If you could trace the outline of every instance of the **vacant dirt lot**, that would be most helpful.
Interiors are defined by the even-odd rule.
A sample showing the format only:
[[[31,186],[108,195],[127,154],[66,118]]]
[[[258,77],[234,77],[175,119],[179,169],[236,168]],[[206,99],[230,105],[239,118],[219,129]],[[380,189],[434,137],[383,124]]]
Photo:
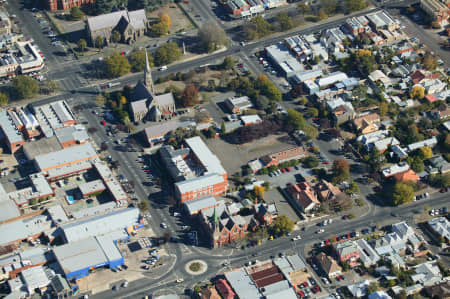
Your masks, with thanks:
[[[169,5],[162,7],[159,9],[154,11],[147,14],[147,17],[152,21],[156,21],[159,19],[159,15],[163,13],[167,13],[170,18],[172,23],[170,27],[170,33],[172,33],[189,30],[193,28],[193,26],[178,6],[174,4],[169,4]]]
[[[242,166],[246,165],[249,161],[271,153],[287,149],[294,146],[294,144],[286,134],[280,135],[271,135],[251,143],[240,145],[236,145],[230,144],[221,139],[208,139],[207,143],[210,148],[218,157],[221,161],[224,167],[230,175],[240,171]]]

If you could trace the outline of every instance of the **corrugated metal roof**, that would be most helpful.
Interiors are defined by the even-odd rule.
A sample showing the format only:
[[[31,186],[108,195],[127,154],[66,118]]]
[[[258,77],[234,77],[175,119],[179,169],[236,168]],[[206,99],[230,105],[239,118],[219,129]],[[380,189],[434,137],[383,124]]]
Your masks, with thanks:
[[[222,166],[220,161],[217,156],[213,154],[207,146],[199,136],[186,139],[186,143],[195,155],[199,160],[202,165],[206,168],[207,173],[216,173],[221,175],[226,173],[225,169]]]
[[[95,150],[90,143],[80,145],[71,147],[58,151],[47,154],[36,156],[35,160],[38,166],[41,171],[50,169],[62,165],[66,164],[70,164],[76,161],[81,161],[98,156]]]
[[[224,180],[222,176],[216,173],[212,173],[206,175],[189,180],[179,182],[175,183],[176,188],[178,188],[178,189],[181,194],[192,191],[199,190],[203,189],[206,186],[211,186],[220,183],[222,183]]]
[[[214,196],[208,196],[206,197],[200,198],[188,201],[184,203],[190,215],[202,209],[217,205],[217,202]]]

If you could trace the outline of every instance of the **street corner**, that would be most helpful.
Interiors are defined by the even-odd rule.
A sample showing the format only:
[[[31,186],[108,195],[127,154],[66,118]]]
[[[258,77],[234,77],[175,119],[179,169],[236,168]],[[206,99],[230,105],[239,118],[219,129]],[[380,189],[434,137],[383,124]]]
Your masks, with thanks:
[[[199,275],[203,274],[207,271],[208,267],[207,263],[205,261],[196,259],[198,260],[193,260],[188,262],[185,266],[185,270],[188,274],[193,275]]]

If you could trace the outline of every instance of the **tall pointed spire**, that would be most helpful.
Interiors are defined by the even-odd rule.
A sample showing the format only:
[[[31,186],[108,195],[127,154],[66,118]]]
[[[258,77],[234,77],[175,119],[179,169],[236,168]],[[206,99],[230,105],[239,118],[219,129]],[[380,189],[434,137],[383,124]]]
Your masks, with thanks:
[[[148,55],[146,50],[144,50],[145,52],[145,60],[144,79],[144,83],[148,90],[153,94],[156,92],[154,92],[154,88],[153,81],[151,71],[148,59]]]

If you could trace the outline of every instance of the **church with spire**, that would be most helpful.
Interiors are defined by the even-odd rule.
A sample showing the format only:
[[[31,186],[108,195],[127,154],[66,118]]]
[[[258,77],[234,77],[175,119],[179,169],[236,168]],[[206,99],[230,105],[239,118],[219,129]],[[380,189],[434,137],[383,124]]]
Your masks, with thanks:
[[[166,120],[172,118],[176,110],[174,98],[172,93],[167,93],[159,95],[156,95],[147,53],[145,50],[145,61],[144,78],[138,82],[133,91],[130,102],[130,109],[133,117],[133,121],[138,122],[143,120],[156,121]]]

